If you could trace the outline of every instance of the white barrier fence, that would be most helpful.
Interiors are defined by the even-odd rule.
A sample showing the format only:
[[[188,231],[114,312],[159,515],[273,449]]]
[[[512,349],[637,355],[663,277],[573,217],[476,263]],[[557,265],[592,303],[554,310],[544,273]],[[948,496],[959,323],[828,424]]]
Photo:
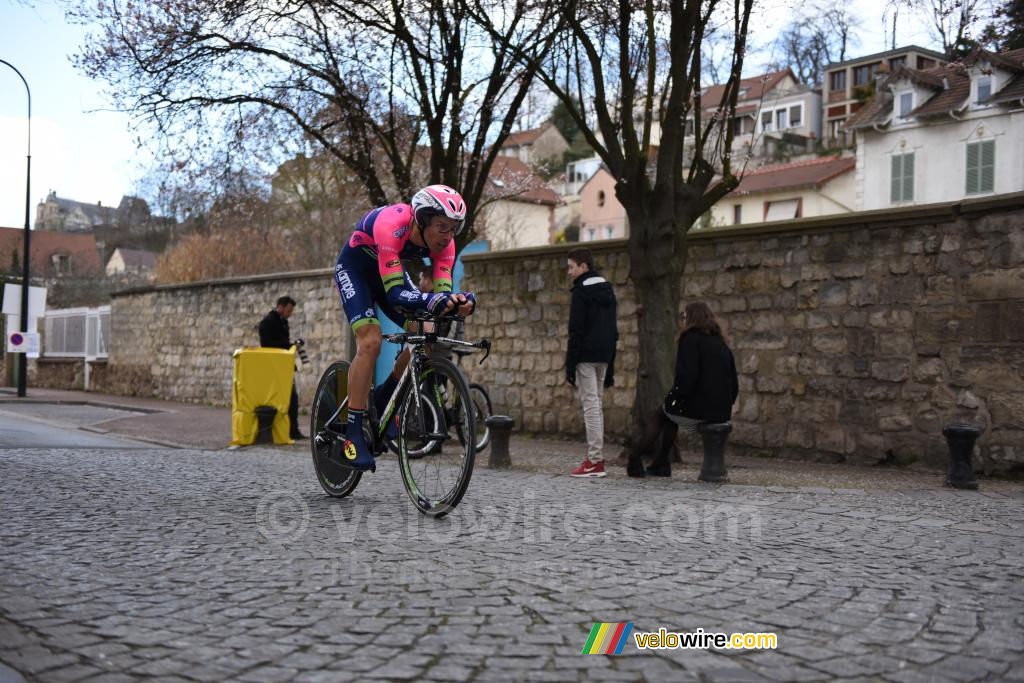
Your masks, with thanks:
[[[46,310],[44,320],[43,358],[84,358],[84,382],[86,391],[89,385],[89,361],[106,358],[109,341],[110,305],[97,308],[78,308]]]

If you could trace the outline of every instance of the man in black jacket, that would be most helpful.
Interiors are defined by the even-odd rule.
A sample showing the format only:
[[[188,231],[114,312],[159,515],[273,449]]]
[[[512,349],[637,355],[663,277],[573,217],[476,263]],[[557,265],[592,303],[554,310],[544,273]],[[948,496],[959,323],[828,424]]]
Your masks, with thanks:
[[[296,303],[290,296],[282,296],[277,300],[275,309],[270,311],[261,321],[258,326],[261,347],[288,349],[292,346],[288,320],[294,311]],[[294,440],[304,440],[308,438],[300,432],[298,424],[298,402],[296,388],[293,380],[289,407],[290,437]]]
[[[606,477],[603,458],[603,413],[602,398],[603,388],[613,386],[613,370],[617,338],[617,307],[612,285],[595,270],[592,253],[586,248],[577,248],[568,253],[568,273],[572,281],[568,347],[565,366],[567,381],[577,388],[583,408],[588,446],[588,453],[582,464],[570,473],[575,477]]]

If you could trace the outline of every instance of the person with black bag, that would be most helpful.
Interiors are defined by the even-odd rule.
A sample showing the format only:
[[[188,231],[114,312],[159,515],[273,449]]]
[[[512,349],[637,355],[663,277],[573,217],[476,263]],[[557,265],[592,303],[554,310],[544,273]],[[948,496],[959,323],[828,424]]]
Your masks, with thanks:
[[[727,422],[731,419],[732,407],[738,395],[738,379],[735,360],[717,318],[704,302],[693,302],[684,307],[683,326],[678,338],[674,385],[664,401],[663,406],[652,413],[647,420],[643,437],[629,449],[627,471],[629,477],[660,476],[671,476],[670,453],[680,429],[687,433],[695,433],[697,425],[707,422]],[[653,448],[660,436],[660,444],[652,464],[645,471],[641,457]]]

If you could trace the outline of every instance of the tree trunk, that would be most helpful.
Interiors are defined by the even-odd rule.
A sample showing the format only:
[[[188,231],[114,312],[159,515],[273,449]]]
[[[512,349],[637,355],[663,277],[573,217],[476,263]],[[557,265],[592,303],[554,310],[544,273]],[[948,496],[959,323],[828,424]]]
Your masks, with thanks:
[[[633,285],[637,305],[638,357],[637,385],[632,415],[633,425],[643,428],[644,418],[661,405],[674,380],[677,333],[680,328],[679,312],[681,276],[686,263],[685,240],[677,238],[671,204],[662,200],[657,202],[666,206],[653,206],[655,217],[645,210],[629,211],[631,236],[629,242],[630,278]]]

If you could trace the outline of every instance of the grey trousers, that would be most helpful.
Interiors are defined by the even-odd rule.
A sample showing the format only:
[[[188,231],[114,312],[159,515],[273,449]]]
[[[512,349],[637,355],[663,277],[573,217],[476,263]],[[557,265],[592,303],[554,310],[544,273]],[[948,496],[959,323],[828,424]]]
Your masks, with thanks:
[[[582,406],[588,446],[587,458],[595,463],[603,460],[603,450],[604,432],[602,399],[607,363],[598,363],[580,362],[576,368],[576,384]]]

